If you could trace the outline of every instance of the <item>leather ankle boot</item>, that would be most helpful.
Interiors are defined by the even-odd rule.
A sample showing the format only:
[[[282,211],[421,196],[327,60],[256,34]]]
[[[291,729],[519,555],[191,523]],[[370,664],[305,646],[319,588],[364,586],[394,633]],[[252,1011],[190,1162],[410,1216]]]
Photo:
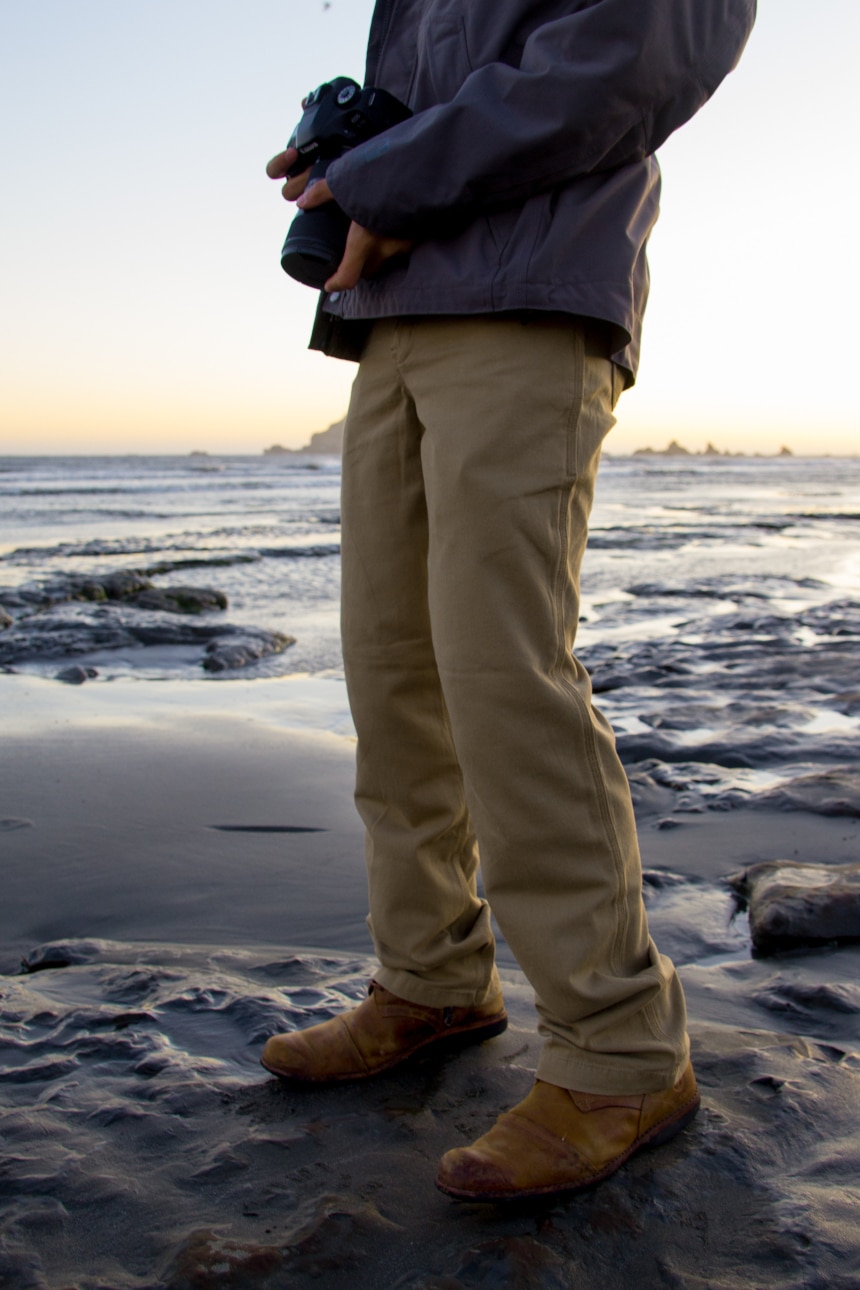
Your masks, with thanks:
[[[436,1181],[441,1190],[458,1200],[489,1201],[520,1199],[583,1189],[609,1176],[640,1148],[668,1141],[696,1115],[700,1098],[691,1064],[674,1085],[659,1092],[636,1095],[594,1095],[566,1089],[538,1080],[525,1101],[501,1116],[491,1130],[469,1147],[450,1150],[442,1159]]]
[[[457,1046],[480,1042],[503,1032],[508,1024],[502,996],[499,992],[482,1005],[469,1007],[430,1007],[411,1003],[396,996],[374,981],[370,984],[368,998],[358,1006],[342,1015],[305,1029],[274,1036],[267,1041],[261,1057],[262,1065],[270,1072],[283,1078],[322,1083],[364,1079],[389,1069],[431,1046]]]

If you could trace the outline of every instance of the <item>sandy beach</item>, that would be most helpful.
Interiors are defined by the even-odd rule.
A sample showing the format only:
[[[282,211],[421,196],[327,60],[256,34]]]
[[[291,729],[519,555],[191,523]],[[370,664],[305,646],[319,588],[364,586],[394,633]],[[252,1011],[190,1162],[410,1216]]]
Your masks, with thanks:
[[[860,1265],[860,946],[829,943],[768,958],[751,956],[748,925],[725,879],[758,860],[785,858],[832,866],[857,862],[860,801],[840,814],[781,809],[754,794],[733,809],[690,811],[683,790],[660,784],[645,762],[633,771],[650,916],[656,939],[681,967],[704,1109],[693,1126],[666,1148],[639,1156],[603,1186],[579,1197],[532,1206],[456,1206],[431,1183],[440,1153],[475,1136],[529,1088],[538,1048],[530,991],[503,944],[498,949],[512,1025],[503,1037],[457,1055],[425,1059],[364,1087],[308,1091],[286,1087],[256,1066],[267,1034],[325,1017],[362,995],[372,966],[365,920],[362,839],[350,798],[354,747],[340,681],[298,677],[220,684],[136,682],[67,687],[41,677],[0,676],[4,728],[0,847],[3,862],[0,1105],[4,1159],[0,1183],[0,1283],[12,1290],[179,1290],[275,1286],[469,1288],[757,1287],[856,1287]]]

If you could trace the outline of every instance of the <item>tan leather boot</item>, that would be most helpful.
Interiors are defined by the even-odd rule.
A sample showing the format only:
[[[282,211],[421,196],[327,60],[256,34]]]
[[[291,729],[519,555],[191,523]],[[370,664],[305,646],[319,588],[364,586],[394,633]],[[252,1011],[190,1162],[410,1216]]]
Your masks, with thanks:
[[[482,1006],[435,1008],[414,1004],[399,998],[374,981],[369,988],[369,997],[360,1005],[342,1015],[303,1030],[273,1036],[266,1043],[261,1058],[262,1065],[270,1072],[281,1077],[310,1082],[333,1082],[364,1079],[391,1068],[432,1045],[458,1046],[483,1041],[503,1032],[508,1024],[501,994],[497,994]]]
[[[692,1065],[688,1066],[673,1088],[642,1095],[594,1095],[561,1088],[538,1080],[526,1100],[499,1118],[493,1128],[469,1147],[448,1151],[442,1159],[436,1181],[438,1188],[456,1199],[486,1201],[520,1199],[583,1189],[611,1175],[639,1148],[668,1141],[696,1115],[700,1100]]]

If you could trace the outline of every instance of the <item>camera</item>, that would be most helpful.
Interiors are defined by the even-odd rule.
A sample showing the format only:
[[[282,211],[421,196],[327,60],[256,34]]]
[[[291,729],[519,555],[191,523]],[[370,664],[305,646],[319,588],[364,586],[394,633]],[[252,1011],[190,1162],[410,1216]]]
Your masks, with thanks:
[[[303,115],[287,145],[300,153],[287,178],[296,177],[310,167],[308,186],[324,177],[331,162],[352,148],[411,116],[411,111],[390,93],[373,87],[362,88],[353,79],[339,77],[321,85],[305,99]],[[291,225],[281,252],[281,264],[286,274],[306,285],[321,289],[342,260],[350,218],[332,201],[312,210],[298,212]]]

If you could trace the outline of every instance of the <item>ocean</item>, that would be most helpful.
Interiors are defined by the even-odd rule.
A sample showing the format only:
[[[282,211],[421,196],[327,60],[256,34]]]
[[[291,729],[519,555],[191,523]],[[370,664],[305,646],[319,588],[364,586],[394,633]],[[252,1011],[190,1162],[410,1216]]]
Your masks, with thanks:
[[[860,628],[860,458],[608,457],[602,466],[585,560],[577,650],[617,731],[623,759],[704,762],[770,775],[770,766],[801,760],[846,757],[857,730],[851,650]],[[191,457],[0,458],[0,609],[8,626],[0,634],[0,666],[11,672],[95,683],[175,680],[225,683],[289,676],[343,679],[338,631],[340,462],[335,456]],[[320,710],[318,725],[340,730],[347,722],[345,700]]]
[[[0,458],[0,604],[14,621],[4,635],[0,666],[51,676],[73,661],[97,674],[90,679],[219,679],[297,674],[339,674],[339,459],[329,456],[192,457],[86,457]],[[860,594],[860,459],[665,457],[607,457],[602,466],[584,568],[582,616],[577,644],[585,659],[604,659],[610,647],[683,640],[692,647],[730,629],[733,616],[770,614],[795,621],[794,639],[814,643],[828,620],[828,608]],[[81,601],[80,584],[133,570],[157,587],[215,588],[227,597],[227,609],[210,608],[192,616],[136,607],[133,600]],[[216,672],[204,670],[201,641],[221,626],[233,633],[272,633],[294,638],[295,644]],[[112,621],[118,628],[146,624],[142,638],[107,632]]]

